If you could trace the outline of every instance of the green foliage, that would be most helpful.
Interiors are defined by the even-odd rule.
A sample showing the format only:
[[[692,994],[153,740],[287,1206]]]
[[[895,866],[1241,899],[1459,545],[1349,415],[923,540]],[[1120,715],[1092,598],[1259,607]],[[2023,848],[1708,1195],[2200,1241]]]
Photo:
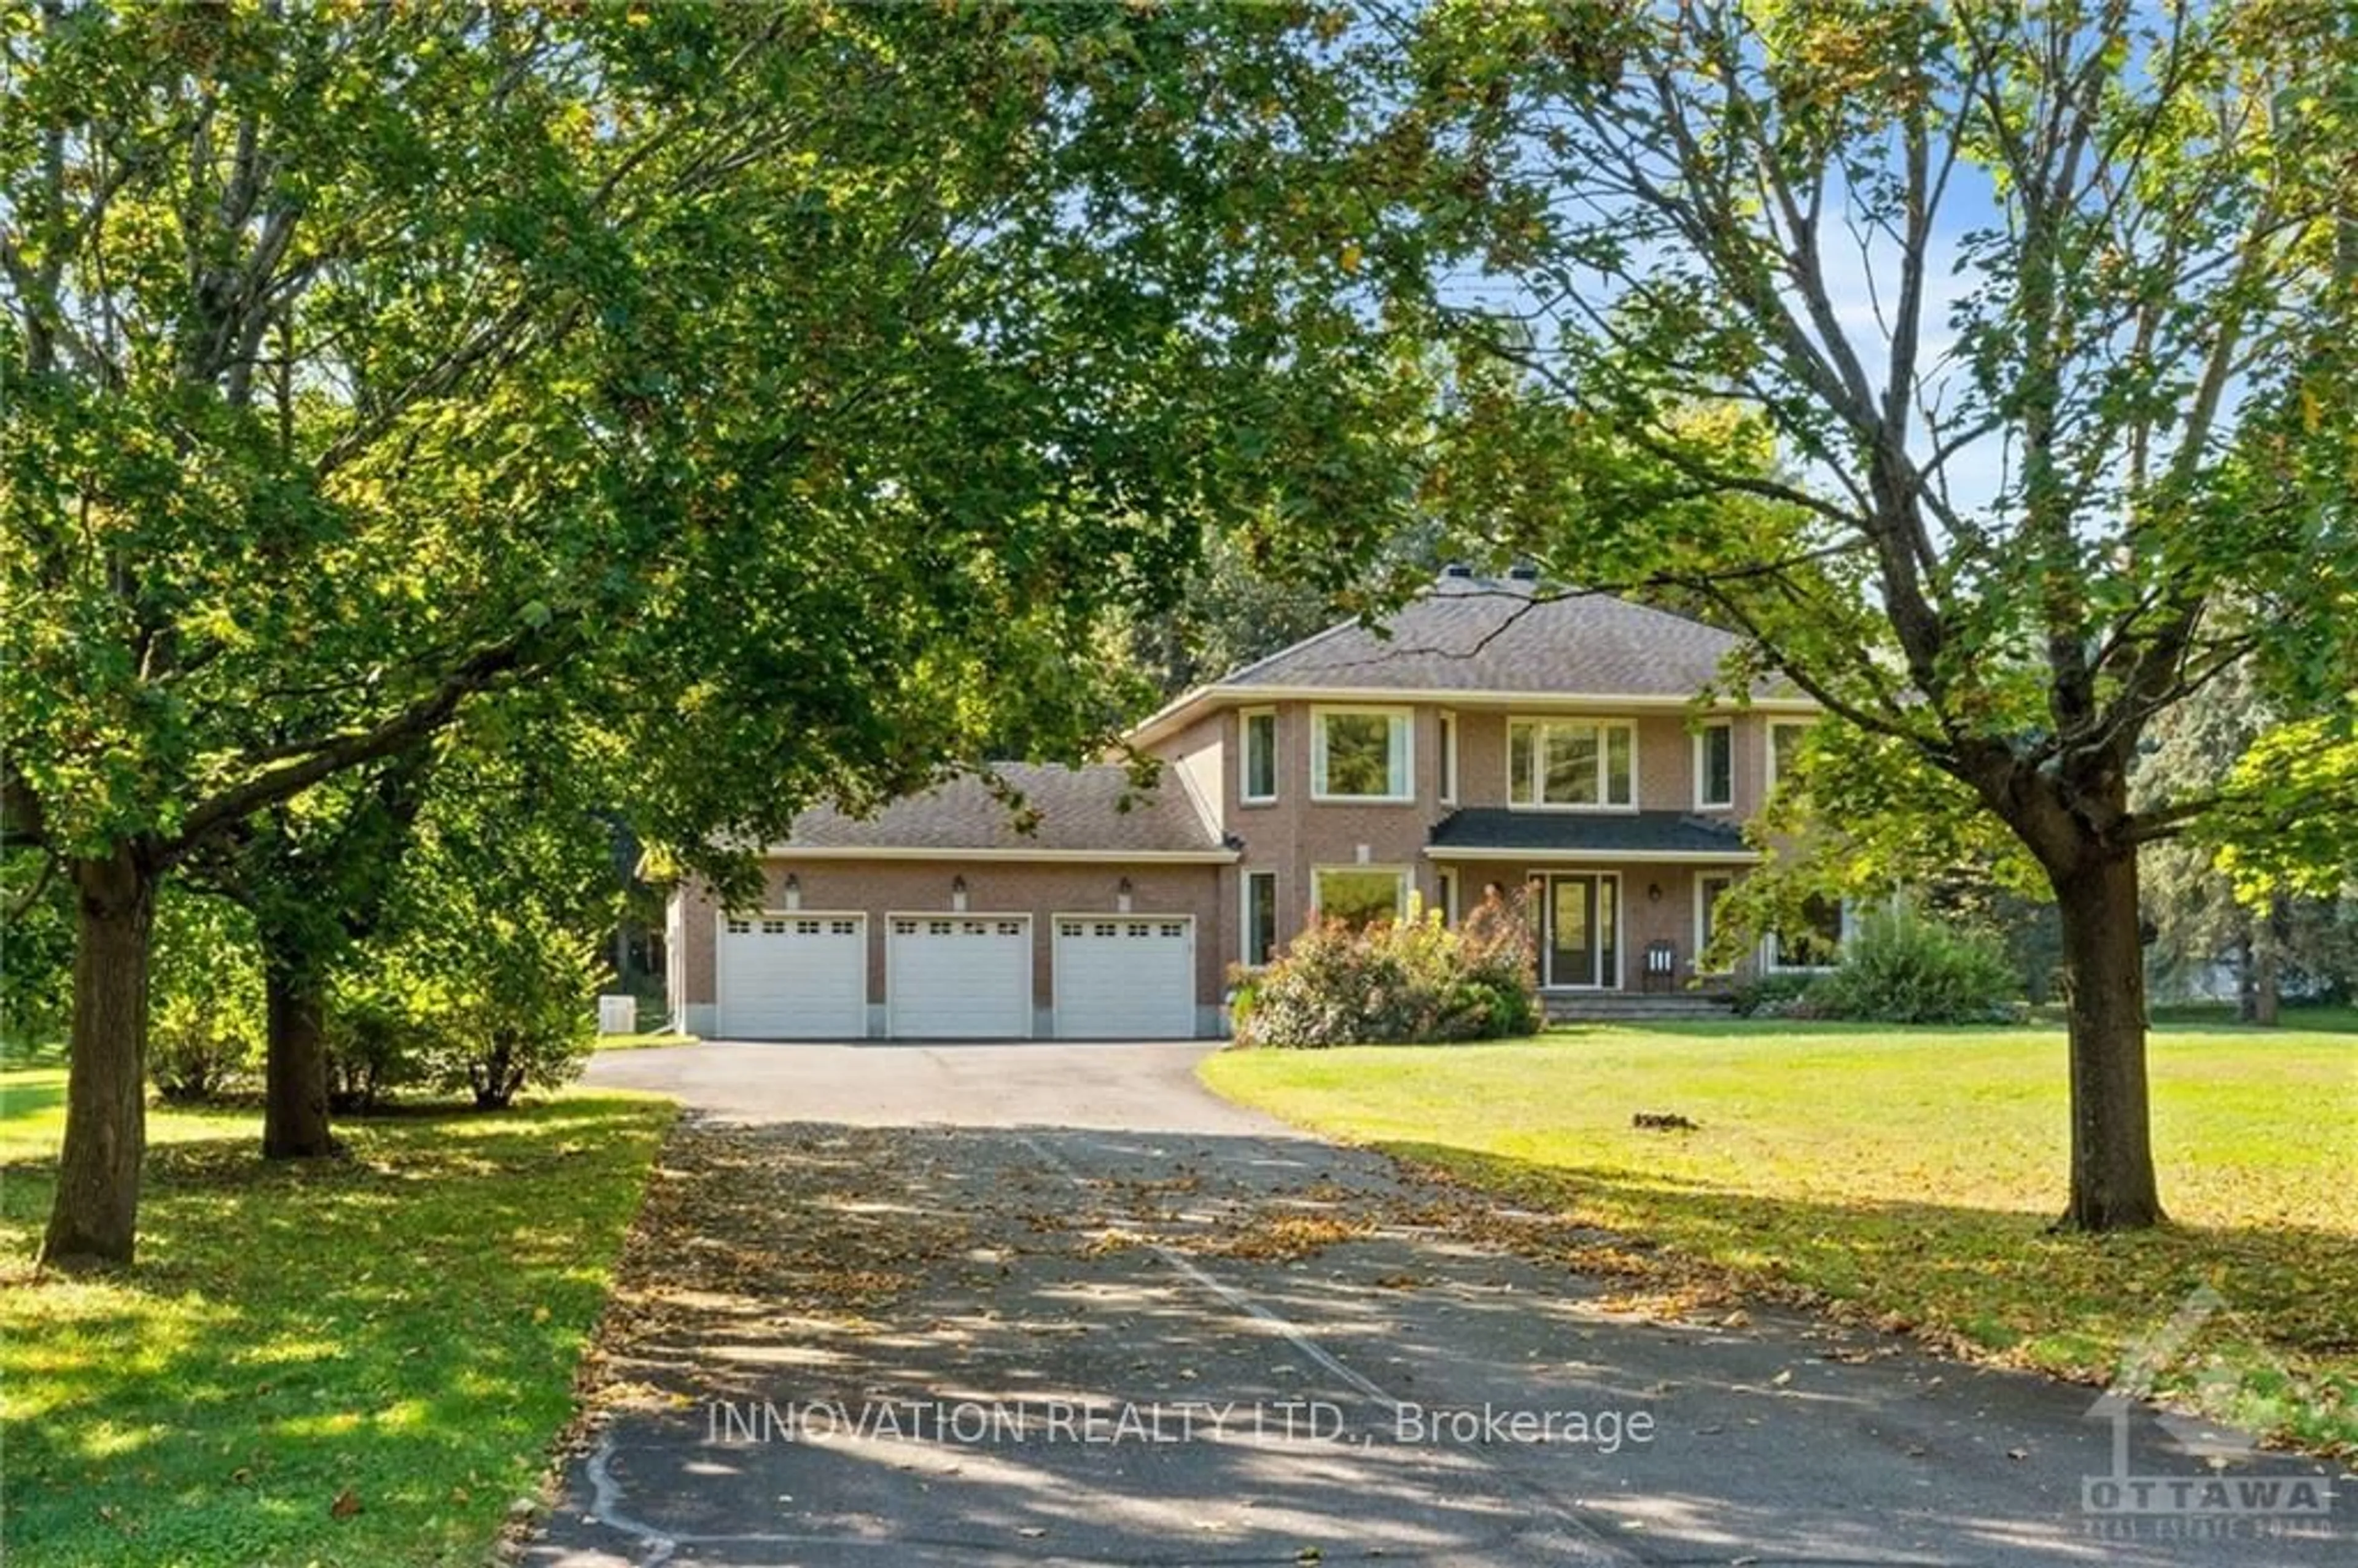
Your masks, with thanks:
[[[2020,978],[2001,943],[1988,934],[1944,923],[1922,913],[1911,900],[1899,899],[1863,911],[1844,946],[1839,967],[1812,981],[1800,1000],[1807,1012],[1791,1015],[1900,1023],[1950,1024],[2017,1022],[2022,1015]]]
[[[324,1026],[330,1108],[341,1115],[377,1108],[398,1088],[424,1082],[428,1076],[425,1063],[436,1039],[431,1028],[439,999],[435,989],[382,961],[341,977],[331,988]]]
[[[611,777],[599,767],[599,736],[550,719],[539,697],[503,702],[438,746],[433,780],[371,930],[346,947],[334,967],[328,1015],[331,1075],[340,1105],[362,1109],[400,1090],[470,1094],[483,1108],[505,1107],[524,1087],[555,1087],[577,1076],[594,1043],[594,997],[607,981],[602,939],[623,907],[627,892],[612,861],[609,827],[593,804]]]
[[[265,1026],[264,978],[251,915],[220,898],[173,891],[159,899],[150,974],[151,1003],[148,1073],[159,1095],[169,1102],[200,1101],[244,1086],[260,1065]]]
[[[1438,913],[1412,908],[1404,919],[1356,925],[1337,918],[1319,922],[1300,934],[1275,960],[1240,986],[1232,1011],[1233,1036],[1239,1046],[1321,1047],[1362,1043],[1458,1041],[1526,1034],[1540,1022],[1531,933],[1522,910],[1493,895],[1449,928]]]
[[[2279,892],[2331,898],[2358,884],[2358,692],[2328,710],[2277,724],[2255,739],[2228,775],[2225,801],[2217,820],[2203,825],[2201,839],[2216,850],[2219,868],[2232,879],[2239,896],[2255,902]],[[2358,600],[2353,600],[2353,618],[2358,620]]]
[[[1887,788],[1859,802],[1854,858],[1917,859],[1911,823],[1937,844],[1978,815],[2002,824],[2047,880],[2071,928],[2121,933],[2136,921],[2135,846],[2216,809],[2201,795],[2133,808],[2126,780],[2145,725],[2255,650],[2309,711],[2357,687],[2358,260],[2348,200],[2358,36],[2337,7],[2266,0],[2051,7],[1690,0],[1671,6],[1433,5],[1416,14],[1385,139],[1403,153],[1391,187],[1454,263],[1431,301],[1465,371],[1435,436],[1434,504],[1461,525],[1519,542],[1577,583],[1660,585],[1700,599],[1747,642],[1729,684],[1781,677],[1909,762],[1952,782],[1920,800]],[[2075,1108],[2070,1223],[2099,1229],[2146,1225],[2162,1214],[2135,1084],[2143,1054],[2142,974],[2133,947],[2089,943],[2071,1027],[2084,1095]],[[2309,770],[2286,769],[2277,815],[2313,827],[2350,808]]]
[[[13,1046],[35,1046],[63,1040],[71,1006],[74,917],[70,885],[38,853],[0,853],[0,1040]]]
[[[1211,530],[1249,535],[1256,558],[1340,584],[1409,510],[1402,449],[1430,406],[1431,368],[1382,332],[1337,232],[1346,185],[1323,157],[1354,124],[1339,58],[1378,52],[1307,8],[1022,6],[14,6],[0,20],[0,256],[10,303],[0,321],[0,833],[146,892],[166,871],[235,849],[276,807],[419,750],[496,694],[556,693],[638,761],[625,811],[643,838],[742,884],[743,854],[817,797],[866,805],[987,756],[1081,757],[1120,729],[1130,682],[1096,651],[1110,607],[1169,602]],[[67,1142],[58,1242],[127,1258],[135,1208],[134,1042],[120,1035],[74,1052],[97,1091]],[[313,856],[324,811],[261,848],[283,868]],[[341,921],[341,877],[300,907]]]
[[[523,1087],[557,1087],[579,1076],[596,1044],[593,999],[610,977],[596,940],[566,930],[539,911],[528,909],[492,921],[449,988],[459,1004],[443,1052],[435,1060],[438,1087],[470,1090],[479,1108],[505,1108]]]

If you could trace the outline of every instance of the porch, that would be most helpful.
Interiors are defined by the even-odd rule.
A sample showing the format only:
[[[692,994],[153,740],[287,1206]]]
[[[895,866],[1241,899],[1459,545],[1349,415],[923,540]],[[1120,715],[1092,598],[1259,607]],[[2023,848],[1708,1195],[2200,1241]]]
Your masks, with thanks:
[[[1700,970],[1696,961],[1711,943],[1715,903],[1758,857],[1730,824],[1678,812],[1574,813],[1474,808],[1456,813],[1435,827],[1425,854],[1435,863],[1456,907],[1469,907],[1487,892],[1524,892],[1535,927],[1541,987],[1552,1018],[1723,1017],[1729,978]]]

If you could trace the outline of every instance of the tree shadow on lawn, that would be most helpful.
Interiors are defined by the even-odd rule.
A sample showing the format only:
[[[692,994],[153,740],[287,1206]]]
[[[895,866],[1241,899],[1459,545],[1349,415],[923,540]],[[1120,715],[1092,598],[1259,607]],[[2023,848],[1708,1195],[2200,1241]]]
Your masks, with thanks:
[[[481,1553],[515,1496],[532,1492],[550,1440],[570,1414],[570,1379],[666,1111],[640,1100],[568,1098],[508,1113],[406,1118],[398,1128],[346,1124],[352,1158],[284,1164],[262,1162],[250,1131],[152,1148],[143,1193],[141,1262],[126,1275],[90,1278],[18,1276],[0,1294],[0,1356],[12,1407],[6,1524],[12,1563],[55,1564],[302,1560],[409,1561]],[[6,1170],[0,1215],[9,1249],[29,1251],[51,1196],[50,1167],[26,1163]]]
[[[2124,1349],[2159,1331],[2181,1304],[2207,1283],[2227,1304],[2192,1347],[2192,1359],[2162,1377],[2163,1394],[2224,1403],[2205,1412],[2310,1449],[2358,1457],[2358,1245],[2349,1234],[2298,1225],[2168,1226],[2152,1231],[2095,1236],[2055,1232],[2045,1215],[1952,1205],[1769,1197],[1670,1175],[1635,1175],[1626,1169],[1554,1165],[1435,1142],[1393,1140],[1370,1144],[1412,1167],[1540,1213],[1596,1227],[1615,1239],[1565,1247],[1562,1225],[1518,1234],[1510,1224],[1492,1233],[1524,1253],[1671,1288],[1710,1283],[1916,1336],[1946,1352],[2101,1384],[2115,1377]]]

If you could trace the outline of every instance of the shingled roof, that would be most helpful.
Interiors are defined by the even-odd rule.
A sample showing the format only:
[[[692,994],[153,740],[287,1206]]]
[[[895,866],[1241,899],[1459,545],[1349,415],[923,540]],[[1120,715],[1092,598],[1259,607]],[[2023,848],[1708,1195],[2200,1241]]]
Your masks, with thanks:
[[[1577,592],[1526,580],[1446,577],[1390,619],[1387,637],[1355,622],[1340,624],[1223,678],[1221,687],[1313,687],[1692,697],[1719,680],[1737,638],[1697,621],[1603,594]]]
[[[1555,856],[1590,854],[1607,859],[1631,856],[1736,862],[1759,860],[1734,824],[1674,810],[1648,810],[1617,813],[1541,812],[1498,807],[1467,807],[1454,812],[1432,828],[1429,851],[1435,859],[1473,858],[1515,853]]]
[[[1081,767],[1010,763],[994,765],[991,772],[1022,795],[1024,807],[1037,817],[1028,834],[1009,806],[977,774],[959,775],[929,791],[896,799],[872,817],[858,818],[831,808],[817,808],[797,815],[788,841],[772,847],[771,853],[787,855],[799,849],[835,852],[859,849],[967,851],[1014,857],[1026,852],[1112,854],[1217,854],[1224,849],[1178,780],[1166,774],[1153,788],[1139,790],[1125,767],[1103,763]]]

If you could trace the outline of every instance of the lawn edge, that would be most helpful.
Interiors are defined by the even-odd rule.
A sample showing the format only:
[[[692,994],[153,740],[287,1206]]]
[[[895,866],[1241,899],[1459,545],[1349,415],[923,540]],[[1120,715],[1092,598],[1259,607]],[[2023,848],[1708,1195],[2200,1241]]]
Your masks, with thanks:
[[[1804,1311],[1832,1325],[1898,1336],[1952,1364],[2028,1373],[2067,1386],[2104,1389],[2109,1377],[2086,1368],[2050,1366],[2028,1357],[1981,1345],[1960,1333],[1831,1295],[1808,1285],[1746,1271],[1656,1238],[1584,1218],[1581,1228],[1623,1244],[1588,1255],[1539,1243],[1506,1246],[1513,1254],[1593,1279],[1627,1281],[1658,1287],[1703,1288],[1712,1293],[1711,1305],[1751,1304]],[[1329,1145],[1379,1154],[1409,1180],[1490,1207],[1492,1219],[1503,1218],[1498,1206],[1510,1195],[1437,1162],[1394,1152],[1382,1141],[1339,1134],[1279,1107],[1225,1092],[1206,1072],[1226,1052],[1217,1052],[1197,1063],[1193,1075],[1200,1087],[1222,1100],[1274,1118]],[[2253,1433],[2263,1449],[2342,1463],[2358,1472],[2358,1442],[2313,1444],[2297,1440],[2279,1429],[2263,1429]],[[1631,1304],[1609,1309],[1652,1323],[1687,1324],[1692,1316],[1667,1314]],[[2222,1418],[2180,1400],[2147,1398],[2147,1406],[2206,1420]],[[1502,1227],[1493,1226],[1482,1236],[1463,1232],[1460,1238],[1496,1247]],[[1663,1267],[1657,1260],[1674,1260],[1678,1269]]]

